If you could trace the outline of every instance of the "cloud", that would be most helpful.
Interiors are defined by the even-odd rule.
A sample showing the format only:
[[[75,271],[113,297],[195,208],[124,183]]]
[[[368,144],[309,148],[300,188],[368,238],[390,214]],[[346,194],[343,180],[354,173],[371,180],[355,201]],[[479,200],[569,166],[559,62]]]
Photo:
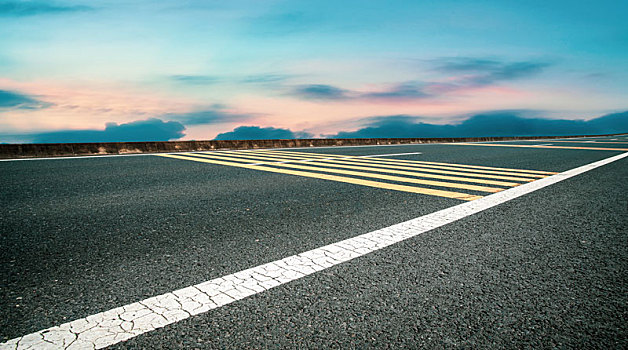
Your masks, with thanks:
[[[422,83],[414,82],[400,83],[388,88],[369,92],[362,92],[353,90],[343,89],[335,86],[324,84],[309,84],[297,86],[292,89],[289,94],[304,100],[326,102],[324,101],[368,100],[401,100],[425,98],[431,95],[425,91]]]
[[[88,6],[66,6],[47,1],[13,1],[10,0],[6,1],[0,1],[0,17],[21,17],[45,14],[53,14],[73,12],[80,12],[93,10],[93,8]]]
[[[405,83],[398,84],[391,88],[385,90],[360,94],[358,98],[375,99],[416,99],[425,98],[431,95],[424,90],[424,84],[413,82],[407,82]]]
[[[514,136],[530,136],[596,134],[604,134],[628,132],[628,112],[611,114],[587,121],[579,120],[562,120],[539,118],[523,118],[516,112],[507,112],[499,111],[475,115],[458,124],[441,125],[418,122],[420,117],[402,115],[368,118],[367,126],[356,131],[350,132],[340,132],[334,135],[329,135],[330,138],[404,138],[463,137]]]
[[[495,60],[477,58],[463,57],[449,57],[433,60],[432,62],[436,64],[438,69],[447,72],[461,72],[493,70],[502,65],[502,63]]]
[[[189,85],[208,85],[215,84],[221,81],[219,77],[203,75],[173,75],[169,78],[176,82]]]
[[[307,85],[301,85],[294,88],[291,94],[299,97],[306,100],[343,100],[350,99],[349,92],[348,90],[341,89],[330,85],[318,84],[309,84]]]
[[[406,115],[393,115],[395,116],[373,117],[374,121],[367,126],[356,131],[350,132],[339,132],[335,135],[328,135],[329,138],[399,138],[422,137],[447,137],[440,135],[447,134],[451,134],[454,127],[450,125],[435,125],[424,123],[417,123],[418,117]]]
[[[48,108],[54,104],[42,101],[41,101],[31,96],[17,92],[4,90],[0,90],[0,109],[39,109]]]
[[[294,132],[288,129],[268,127],[264,128],[257,126],[240,126],[229,132],[218,134],[214,140],[250,140],[273,139],[288,139],[307,138],[311,138],[313,135],[305,132]]]
[[[73,143],[96,142],[122,142],[145,141],[165,141],[178,139],[186,135],[184,133],[185,127],[181,123],[173,121],[165,122],[159,119],[151,118],[151,119],[135,121],[123,124],[111,123],[107,123],[104,130],[65,130],[35,134],[28,135],[33,143]]]
[[[200,125],[237,122],[246,121],[256,116],[252,114],[240,114],[228,112],[223,110],[224,106],[218,105],[213,105],[214,109],[204,110],[185,113],[171,113],[163,114],[161,117],[165,119],[177,121],[189,126],[194,125]]]
[[[446,58],[434,61],[436,65],[436,70],[450,74],[466,74],[467,76],[457,83],[465,85],[489,85],[497,82],[524,78],[536,75],[540,73],[546,68],[550,66],[549,62],[537,61],[504,62],[496,60],[462,57],[456,58]]]
[[[242,83],[249,83],[253,84],[260,83],[276,83],[284,81],[292,77],[290,75],[280,74],[259,74],[257,75],[251,75],[246,77],[241,80]]]
[[[241,77],[235,76],[222,76],[224,77],[207,75],[173,75],[168,78],[177,83],[189,85],[211,85],[221,83],[231,83],[254,84],[275,84],[280,83],[291,78],[291,75],[283,74],[258,74]]]
[[[339,132],[334,135],[327,135],[328,138],[360,138],[471,137],[496,136],[531,136],[628,133],[628,111],[606,115],[586,121],[582,120],[561,120],[541,118],[525,118],[521,116],[522,111],[497,111],[474,115],[460,123],[444,125],[431,124],[422,122],[423,117],[407,115],[379,116],[361,119],[367,126],[352,132]],[[107,142],[158,141],[176,140],[184,137],[185,125],[175,121],[165,122],[159,119],[154,118],[122,124],[107,123],[104,130],[65,130],[25,135],[1,135],[1,142],[62,143]],[[220,140],[297,139],[314,137],[310,133],[281,128],[252,126],[240,126],[229,132],[219,134],[215,139]]]
[[[383,125],[391,123],[412,124],[418,123],[423,119],[422,117],[406,115],[393,115],[389,116],[377,116],[362,118],[357,121],[363,125],[367,125],[371,127]]]
[[[293,88],[289,94],[305,100],[318,101],[357,100],[367,101],[372,100],[394,101],[403,100],[434,99],[452,93],[477,89],[497,84],[504,81],[508,81],[535,76],[542,72],[551,64],[541,61],[529,61],[505,62],[496,60],[472,58],[445,58],[430,61],[436,71],[447,74],[442,81],[431,81],[411,80],[394,84],[392,86],[370,91],[347,90],[336,86],[324,84],[317,84],[301,85]]]
[[[603,130],[602,133],[628,133],[628,111],[624,112],[610,114],[593,119],[587,122],[590,126],[598,130]]]

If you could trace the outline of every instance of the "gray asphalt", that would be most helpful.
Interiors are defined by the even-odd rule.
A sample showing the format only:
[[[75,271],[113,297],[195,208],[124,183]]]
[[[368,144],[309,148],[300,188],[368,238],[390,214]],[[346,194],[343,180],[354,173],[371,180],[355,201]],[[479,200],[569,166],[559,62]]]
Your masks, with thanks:
[[[620,348],[628,345],[625,321],[628,313],[627,160],[622,160],[541,190],[396,245],[114,346],[118,348],[167,348],[428,347],[571,347]],[[340,183],[150,156],[0,162],[0,248],[0,336],[5,340],[287,256],[459,204],[458,200],[405,193]],[[420,152],[424,154],[397,158],[555,171],[563,171],[614,155],[620,152],[441,145],[410,145],[402,146],[310,149],[297,151],[355,155]]]

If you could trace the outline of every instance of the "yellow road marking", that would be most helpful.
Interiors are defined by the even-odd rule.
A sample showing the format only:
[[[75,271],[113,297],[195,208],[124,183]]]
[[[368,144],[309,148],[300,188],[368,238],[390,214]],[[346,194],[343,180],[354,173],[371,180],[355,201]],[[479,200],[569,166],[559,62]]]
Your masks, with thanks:
[[[384,159],[376,159],[357,156],[344,156],[337,158],[354,162],[369,163],[387,164],[394,165],[411,165],[422,170],[425,168],[430,169],[440,169],[485,174],[510,175],[515,176],[534,177],[541,178],[546,177],[546,175],[498,171],[461,168],[457,168],[455,164],[447,164],[450,166],[428,165],[414,162],[410,163],[401,163]],[[258,153],[246,152],[253,154],[260,154]],[[475,175],[469,174],[470,177]],[[325,157],[328,158],[335,158],[333,157]],[[315,158],[318,159],[325,159],[323,158]],[[269,154],[267,151],[265,154]],[[424,171],[430,171],[429,169]]]
[[[527,182],[534,181],[534,179],[519,177],[506,176],[485,174],[481,174],[461,172],[440,170],[421,167],[420,166],[412,167],[375,163],[362,160],[365,158],[359,158],[345,157],[341,160],[331,159],[319,159],[319,161],[324,162],[347,164],[352,164],[382,168],[389,168],[409,170],[434,173],[453,175],[468,177],[477,177],[504,180]],[[518,176],[531,176],[527,174],[515,174]],[[252,158],[256,156],[248,156]],[[466,170],[460,169],[462,171]]]
[[[322,162],[346,164],[353,164],[381,168],[389,168],[407,170],[426,172],[442,174],[462,176],[465,177],[476,177],[493,179],[514,181],[523,182],[530,182],[536,180],[522,177],[507,176],[484,174],[469,173],[434,169],[392,165],[388,164],[368,163],[364,164],[361,160],[359,161],[355,159],[340,160],[330,159],[331,160],[324,159],[319,160]]]
[[[223,154],[228,154],[229,156],[246,157],[248,158],[267,159],[267,158],[274,159],[281,161],[285,161],[294,159],[299,160],[308,160],[319,159],[317,158],[308,157],[297,155],[292,155],[274,154],[251,152],[232,151],[228,152],[199,152],[202,154],[218,155]],[[327,158],[343,158],[349,156],[335,155],[331,155]]]
[[[312,160],[307,164],[325,165],[340,168],[370,171],[412,176],[456,181],[478,183],[490,185],[513,187],[521,184],[514,182],[509,182],[472,178],[460,177],[434,174],[411,171],[366,167],[362,166],[338,164],[321,164],[320,159]],[[204,156],[206,155],[211,156],[218,156],[221,154],[215,153],[210,154],[204,153],[193,153],[193,155]],[[246,157],[254,159],[261,159],[261,157],[255,156],[243,156],[237,155],[240,157]],[[279,163],[273,162],[266,162],[262,165],[279,165]],[[299,161],[294,161],[294,163],[304,162],[306,160],[297,160]],[[282,158],[274,158],[278,160]],[[231,157],[233,154],[229,154]]]
[[[501,144],[488,144],[466,143],[450,143],[446,145],[462,145],[481,146],[504,147],[510,147],[533,148],[538,148],[559,149],[563,149],[586,150],[593,150],[616,151],[621,151],[623,152],[628,151],[628,148],[613,148],[591,147],[579,147],[557,146],[535,145],[523,145]]]
[[[453,176],[442,175],[418,172],[416,171],[409,171],[380,168],[375,168],[370,167],[341,164],[322,164],[320,165],[325,165],[342,168],[360,170],[365,170],[377,172],[390,173],[402,175],[406,175],[419,177],[432,178],[446,180],[465,182],[482,183],[480,184],[514,187],[520,185],[519,183],[473,178]],[[320,164],[319,161],[314,161],[308,164]]]
[[[288,157],[269,155],[259,155],[255,153],[248,153],[244,154],[240,153],[231,153],[225,154],[221,152],[221,154],[215,153],[202,152],[200,153],[191,153],[194,155],[222,156],[227,157],[233,157],[249,159],[254,160],[260,160],[255,164],[262,165],[274,165],[279,162],[302,162],[318,160],[318,159],[300,157],[288,156]]]
[[[358,179],[333,175],[314,173],[309,172],[285,169],[279,169],[270,167],[222,161],[218,160],[170,154],[159,154],[158,156],[199,162],[238,167],[276,173],[293,175],[327,180],[379,188],[422,194],[465,200],[469,201],[482,198],[481,196],[455,192],[402,185],[378,182],[369,180]]]
[[[456,167],[477,169],[498,170],[513,172],[533,173],[542,174],[552,175],[557,174],[556,172],[522,169],[516,169],[495,167],[481,166],[461,164],[454,164],[438,162],[421,161],[413,160],[391,159],[385,159],[374,157],[369,157],[369,159],[375,158],[378,160],[384,160],[392,162],[406,163],[413,164],[424,164],[449,166]],[[260,150],[258,151],[285,153],[292,154],[290,153],[306,154],[310,155],[311,153],[304,152],[286,151],[264,150]],[[325,155],[317,154],[316,155],[312,155],[312,157],[329,157]]]
[[[401,163],[391,162],[386,160],[374,159],[362,157],[356,158],[347,159],[352,161],[364,163],[373,163],[391,165],[411,165],[418,168],[441,169],[473,173],[475,174],[467,174],[473,176],[481,176],[485,174],[490,174],[512,176],[516,176],[537,178],[541,178],[546,177],[546,175],[538,174],[522,173],[501,171],[485,170],[476,169],[458,168],[454,166],[427,165],[421,164]]]
[[[390,163],[384,162],[384,163],[362,157],[350,156],[342,156],[334,157],[334,156],[323,158],[312,158],[306,157],[277,155],[268,153],[246,152],[244,153],[235,151],[237,152],[227,154],[234,157],[255,159],[264,160],[272,159],[282,161],[290,160],[283,157],[299,159],[294,163],[300,161],[327,160],[332,161],[337,159],[349,161],[357,163],[357,165],[369,166],[373,163],[387,165]],[[503,175],[508,175],[543,178],[546,175],[513,173],[503,172],[482,171],[465,169],[459,169],[451,167],[429,166],[404,163],[400,165],[413,165],[413,170],[435,172],[432,168],[452,170],[466,172],[474,172],[471,174],[464,174],[468,176],[482,177],[486,173],[493,173]],[[221,152],[219,153],[212,153],[216,155],[225,154],[225,152]],[[267,162],[263,164],[275,164],[271,162]],[[391,162],[389,166],[395,168]],[[477,171],[480,174],[473,174]],[[210,153],[204,152],[205,155]]]
[[[318,153],[301,152],[293,151],[285,151],[269,149],[259,149],[261,150],[247,151],[245,153],[274,153],[284,155],[289,155],[302,156],[314,158],[318,158],[339,157],[353,157],[349,155],[328,154]]]
[[[304,165],[292,163],[272,163],[268,165],[280,167],[285,167],[304,170],[327,172],[339,174],[373,178],[392,181],[421,184],[433,186],[455,188],[475,191],[495,193],[504,190],[503,188],[499,188],[466,184],[427,180],[395,176],[362,172],[353,171],[329,168]],[[194,153],[194,156],[206,157],[215,159],[216,157],[211,155]],[[222,158],[230,160],[227,156]]]

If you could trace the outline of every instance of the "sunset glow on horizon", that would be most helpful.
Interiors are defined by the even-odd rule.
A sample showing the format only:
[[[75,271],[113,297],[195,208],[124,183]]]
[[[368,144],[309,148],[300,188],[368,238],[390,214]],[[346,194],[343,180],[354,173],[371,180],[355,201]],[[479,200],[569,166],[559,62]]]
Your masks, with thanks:
[[[625,22],[628,5],[626,1],[441,1],[437,2],[405,1],[173,1],[120,0],[101,2],[77,0],[42,1],[0,0],[0,143],[45,142],[70,131],[104,130],[106,126],[151,122],[159,128],[172,127],[174,132],[156,139],[211,139],[242,126],[286,129],[297,137],[328,137],[381,124],[387,118],[407,117],[412,123],[457,124],[476,114],[510,113],[522,118],[585,120],[628,110],[628,26]]]

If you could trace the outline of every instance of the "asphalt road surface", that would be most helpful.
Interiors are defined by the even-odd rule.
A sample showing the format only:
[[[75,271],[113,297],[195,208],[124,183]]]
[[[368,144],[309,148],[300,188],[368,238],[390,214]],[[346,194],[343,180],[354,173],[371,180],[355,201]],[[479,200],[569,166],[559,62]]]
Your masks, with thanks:
[[[4,161],[0,162],[0,319],[0,348],[73,346],[77,348],[107,347],[123,349],[224,348],[525,348],[628,348],[628,157],[628,136],[597,138],[463,144],[438,144],[269,150]],[[381,229],[385,234],[394,225],[443,210],[457,211],[462,203],[481,203],[544,181],[549,184],[472,213],[468,213],[420,232],[413,228],[393,244],[372,247],[296,277],[272,280],[273,284],[221,303],[202,294],[209,307],[166,317],[167,321],[133,332],[143,314],[129,306],[146,304],[156,296],[174,296],[171,292],[244,271]],[[128,332],[122,337],[93,330],[83,343],[77,323],[88,324],[110,309],[115,314],[116,326]],[[613,160],[562,179],[561,173],[620,155]],[[65,340],[53,338],[65,330]],[[125,324],[129,310],[135,312]]]

